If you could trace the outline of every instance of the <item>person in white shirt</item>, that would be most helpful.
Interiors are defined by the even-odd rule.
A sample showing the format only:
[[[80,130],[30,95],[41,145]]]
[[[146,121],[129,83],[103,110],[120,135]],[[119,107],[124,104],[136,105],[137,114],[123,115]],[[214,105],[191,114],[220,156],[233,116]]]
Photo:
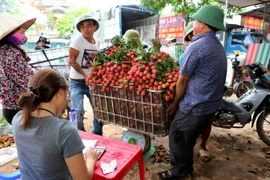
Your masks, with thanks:
[[[91,64],[94,59],[96,54],[100,47],[100,42],[96,40],[93,36],[95,31],[99,29],[99,24],[97,20],[92,17],[88,15],[82,15],[79,19],[76,25],[77,29],[81,34],[73,38],[70,45],[69,52],[69,65],[71,66],[70,73],[70,83],[69,81],[71,95],[72,105],[75,110],[77,114],[78,128],[80,130],[85,130],[83,121],[84,117],[84,109],[83,100],[85,94],[88,97],[91,105],[91,97],[90,99],[91,93],[89,87],[88,88],[89,82],[87,81],[87,77],[91,72]],[[103,123],[94,118],[93,125],[94,129],[93,129],[92,133],[102,135],[102,131]]]

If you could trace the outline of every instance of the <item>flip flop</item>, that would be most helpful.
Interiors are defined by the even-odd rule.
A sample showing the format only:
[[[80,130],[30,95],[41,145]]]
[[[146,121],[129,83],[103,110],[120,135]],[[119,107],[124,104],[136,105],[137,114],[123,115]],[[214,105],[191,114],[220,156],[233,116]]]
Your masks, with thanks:
[[[159,179],[160,180],[176,180],[180,177],[176,174],[173,174],[171,170],[170,169],[168,170],[157,173],[157,175]]]
[[[206,162],[208,162],[211,158],[210,157],[210,153],[206,150],[202,149],[201,148],[199,152],[201,161]]]
[[[188,177],[188,174],[182,176],[178,176],[180,175],[174,173],[172,169],[170,169],[163,171],[159,172],[156,174],[158,179],[161,180],[175,180],[184,179]]]

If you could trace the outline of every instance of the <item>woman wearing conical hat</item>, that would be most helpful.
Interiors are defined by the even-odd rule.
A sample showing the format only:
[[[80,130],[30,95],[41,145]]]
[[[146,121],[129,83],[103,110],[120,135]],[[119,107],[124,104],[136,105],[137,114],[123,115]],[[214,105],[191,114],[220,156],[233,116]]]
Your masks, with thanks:
[[[11,124],[13,116],[21,109],[17,105],[20,93],[27,90],[29,77],[34,73],[28,64],[30,60],[26,53],[20,46],[27,42],[27,38],[23,33],[35,22],[36,18],[28,19],[12,15],[4,14],[0,14],[0,69],[1,73],[0,80],[0,101],[2,105],[2,112],[6,120]]]

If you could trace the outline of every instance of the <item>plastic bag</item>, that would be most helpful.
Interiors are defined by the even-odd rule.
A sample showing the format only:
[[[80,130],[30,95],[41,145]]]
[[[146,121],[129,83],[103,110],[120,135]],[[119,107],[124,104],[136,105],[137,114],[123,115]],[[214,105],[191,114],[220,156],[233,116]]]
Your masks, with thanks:
[[[7,124],[3,123],[5,124],[0,124],[0,136],[5,135],[10,135],[11,137],[12,133],[12,126],[9,124]]]
[[[15,146],[11,146],[13,147],[8,147],[0,149],[0,166],[1,166],[11,161],[16,158],[17,158],[17,151]]]

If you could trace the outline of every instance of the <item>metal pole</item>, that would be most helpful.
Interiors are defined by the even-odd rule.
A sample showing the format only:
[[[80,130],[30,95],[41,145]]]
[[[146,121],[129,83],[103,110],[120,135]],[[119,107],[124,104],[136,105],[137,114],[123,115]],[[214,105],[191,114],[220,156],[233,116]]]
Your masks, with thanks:
[[[222,39],[221,40],[223,41],[221,41],[224,47],[224,48],[226,52],[226,31],[224,31],[220,34],[222,34]],[[224,24],[226,30],[227,13],[228,14],[227,12],[228,0],[226,0],[225,5],[224,20]]]
[[[224,24],[226,28],[227,13],[228,14],[227,12],[228,8],[228,0],[226,0],[225,7],[224,20]]]
[[[266,12],[267,2],[264,6],[264,10],[263,19],[263,28],[262,26],[263,32],[261,32],[265,35],[266,34],[265,31],[266,33],[265,28],[265,16]]]

